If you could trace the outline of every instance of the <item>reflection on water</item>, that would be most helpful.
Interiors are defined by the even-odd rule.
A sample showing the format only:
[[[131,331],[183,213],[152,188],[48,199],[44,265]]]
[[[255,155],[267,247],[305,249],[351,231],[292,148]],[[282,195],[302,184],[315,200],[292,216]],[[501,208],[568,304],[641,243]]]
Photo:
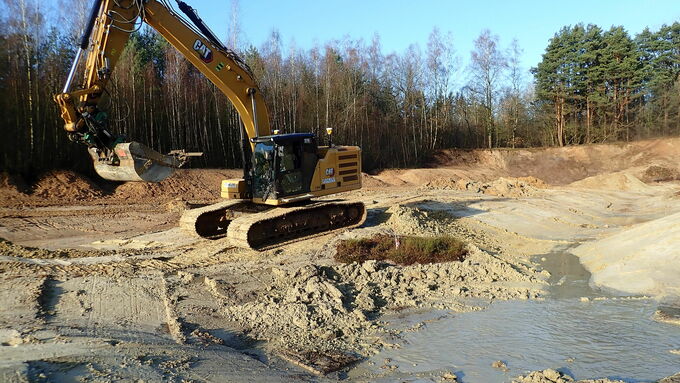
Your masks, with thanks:
[[[367,371],[378,373],[386,371],[379,369],[386,357],[398,366],[398,377],[411,381],[406,377],[444,369],[456,372],[464,382],[508,382],[513,377],[531,370],[555,368],[573,375],[578,379],[605,377],[617,378],[632,382],[653,381],[680,371],[680,357],[668,351],[680,348],[680,327],[656,322],[651,319],[658,303],[651,299],[604,297],[587,286],[588,275],[570,256],[562,255],[558,258],[551,256],[544,260],[544,265],[555,275],[560,268],[564,273],[558,276],[558,285],[553,288],[553,297],[544,301],[514,301],[496,302],[483,311],[451,315],[441,320],[430,323],[422,330],[403,334],[402,349],[386,350],[367,361],[377,364],[364,363],[356,370],[360,377]],[[510,370],[505,372],[492,368],[491,363],[502,359]]]

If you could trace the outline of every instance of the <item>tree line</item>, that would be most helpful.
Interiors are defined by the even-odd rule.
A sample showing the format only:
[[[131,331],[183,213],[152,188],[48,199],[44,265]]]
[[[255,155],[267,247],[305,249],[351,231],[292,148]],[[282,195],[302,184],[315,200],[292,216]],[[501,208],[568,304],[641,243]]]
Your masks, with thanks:
[[[559,145],[635,139],[636,138],[680,133],[680,22],[664,26],[657,31],[646,29],[632,38],[623,27],[613,27],[605,31],[595,25],[564,27],[551,39],[541,62],[533,69],[536,85],[536,100],[552,111],[557,141]]]
[[[503,47],[497,36],[487,30],[481,32],[469,54],[469,64],[463,66],[450,36],[434,28],[424,48],[414,44],[401,53],[384,54],[377,34],[368,42],[346,38],[307,49],[285,46],[276,31],[261,47],[239,45],[235,33],[228,40],[253,70],[269,107],[273,128],[285,132],[314,132],[324,141],[326,128],[334,127],[334,142],[362,146],[364,169],[421,166],[438,149],[454,147],[467,148],[526,147],[553,145],[574,145],[680,134],[680,22],[630,36],[622,26],[604,30],[594,25],[578,25],[561,28],[548,43],[541,62],[529,72],[520,65],[522,50],[516,40]],[[227,99],[172,47],[150,29],[143,29],[133,34],[113,74],[103,108],[108,110],[111,129],[162,152],[180,148],[205,152],[205,156],[193,162],[196,167],[240,167],[238,115]],[[50,168],[70,168],[86,172],[91,166],[84,148],[68,141],[52,96],[62,88],[73,56],[84,12],[69,12],[80,17],[64,18],[38,0],[3,0],[0,24],[0,86],[5,96],[0,99],[2,133],[0,163],[2,170],[33,175]]]

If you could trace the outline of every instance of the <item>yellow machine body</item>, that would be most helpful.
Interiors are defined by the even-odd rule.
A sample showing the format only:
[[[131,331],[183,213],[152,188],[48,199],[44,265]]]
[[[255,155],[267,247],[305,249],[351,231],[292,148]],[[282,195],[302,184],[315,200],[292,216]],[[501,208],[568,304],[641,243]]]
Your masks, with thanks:
[[[356,146],[336,146],[332,147],[319,147],[319,153],[324,155],[317,163],[309,187],[309,191],[295,195],[274,199],[253,198],[253,202],[275,206],[287,204],[317,197],[355,190],[361,188],[361,149]],[[246,180],[242,178],[236,179],[223,180],[221,186],[221,197],[227,199],[247,199],[249,195]]]

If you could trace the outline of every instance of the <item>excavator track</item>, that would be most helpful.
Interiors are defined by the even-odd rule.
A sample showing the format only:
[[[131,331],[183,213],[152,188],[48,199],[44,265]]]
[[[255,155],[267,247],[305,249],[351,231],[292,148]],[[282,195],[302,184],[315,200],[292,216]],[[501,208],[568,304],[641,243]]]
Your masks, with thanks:
[[[218,239],[227,235],[227,229],[231,222],[244,214],[253,213],[264,210],[248,201],[242,200],[228,200],[222,202],[188,210],[183,213],[180,219],[180,227],[191,234],[210,239]]]
[[[360,202],[319,202],[313,204],[296,207],[284,208],[278,208],[264,212],[241,217],[233,221],[228,229],[228,236],[233,244],[240,247],[263,250],[289,243],[318,234],[324,234],[338,230],[360,226],[366,220],[366,210],[364,204]]]
[[[206,238],[216,239],[227,236],[233,245],[260,251],[276,247],[318,234],[325,234],[339,230],[360,226],[365,221],[367,212],[362,202],[318,202],[292,207],[273,207],[252,204],[248,201],[226,201],[221,203],[187,211],[181,218],[180,223],[185,230]]]

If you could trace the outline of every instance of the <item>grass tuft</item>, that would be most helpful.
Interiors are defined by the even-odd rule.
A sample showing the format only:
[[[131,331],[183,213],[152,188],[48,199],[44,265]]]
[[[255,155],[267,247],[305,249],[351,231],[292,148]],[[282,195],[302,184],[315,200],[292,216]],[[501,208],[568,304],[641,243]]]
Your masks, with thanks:
[[[461,261],[468,255],[464,242],[454,237],[446,235],[432,237],[398,236],[380,234],[369,238],[343,240],[338,245],[335,260],[342,263],[362,262],[368,260],[390,260],[401,265],[405,265]]]

